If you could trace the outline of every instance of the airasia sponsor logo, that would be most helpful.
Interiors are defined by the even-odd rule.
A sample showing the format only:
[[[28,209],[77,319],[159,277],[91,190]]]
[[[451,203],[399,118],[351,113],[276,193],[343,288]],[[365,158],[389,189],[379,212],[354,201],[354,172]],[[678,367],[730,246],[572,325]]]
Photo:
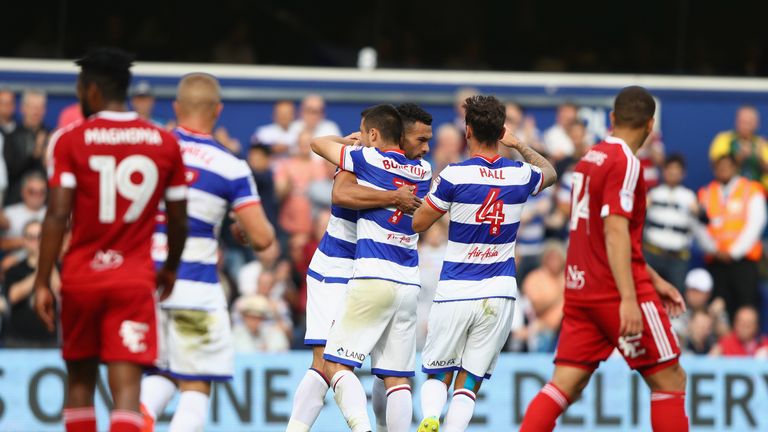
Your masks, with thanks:
[[[499,251],[495,246],[489,247],[483,250],[476,246],[466,255],[470,259],[476,259],[483,260],[498,257],[499,255]]]

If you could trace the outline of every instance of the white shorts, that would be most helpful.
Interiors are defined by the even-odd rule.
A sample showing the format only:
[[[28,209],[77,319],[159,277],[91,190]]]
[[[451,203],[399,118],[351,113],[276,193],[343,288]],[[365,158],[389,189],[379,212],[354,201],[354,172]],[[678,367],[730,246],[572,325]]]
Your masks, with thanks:
[[[305,333],[304,344],[311,346],[325,346],[331,326],[341,305],[344,301],[347,285],[345,284],[321,282],[311,276],[307,276],[306,332]]]
[[[376,375],[406,377],[414,376],[415,362],[415,340],[417,297],[420,289],[416,286],[399,284],[394,282],[375,279],[354,279],[349,282],[344,302],[337,319],[331,329],[324,354],[324,359],[350,366],[360,367],[368,354],[371,354],[371,372]]]
[[[442,302],[433,303],[429,317],[426,344],[422,353],[422,371],[428,374],[438,374],[463,369],[477,379],[489,378],[501,351],[510,334],[514,308],[514,300],[509,298],[489,298],[477,300]]]
[[[159,371],[172,377],[184,380],[223,381],[231,379],[234,371],[234,350],[229,313],[226,309],[204,310],[165,308],[158,312],[159,345],[158,366]]]

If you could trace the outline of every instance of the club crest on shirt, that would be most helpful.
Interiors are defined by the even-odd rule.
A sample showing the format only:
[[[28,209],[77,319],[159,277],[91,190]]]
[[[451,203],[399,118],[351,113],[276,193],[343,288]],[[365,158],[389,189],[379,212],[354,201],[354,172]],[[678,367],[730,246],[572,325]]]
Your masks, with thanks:
[[[144,341],[146,333],[149,329],[149,324],[134,321],[126,320],[121,323],[119,333],[122,338],[124,346],[132,353],[137,353],[146,351],[147,347]]]
[[[124,260],[123,255],[118,251],[110,249],[105,251],[97,251],[90,264],[91,268],[94,270],[99,271],[118,268],[123,264]]]
[[[634,194],[631,192],[622,190],[620,193],[620,204],[622,209],[626,212],[632,212],[633,208],[634,200]]]

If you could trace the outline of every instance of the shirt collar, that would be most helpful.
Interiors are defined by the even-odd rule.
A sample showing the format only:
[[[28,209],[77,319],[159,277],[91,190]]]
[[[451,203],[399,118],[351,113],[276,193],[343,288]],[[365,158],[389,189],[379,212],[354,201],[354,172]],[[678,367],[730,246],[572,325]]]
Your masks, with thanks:
[[[623,139],[613,136],[607,136],[604,141],[607,143],[614,144],[619,144],[624,146],[628,149],[631,150],[628,145]]]
[[[492,164],[498,161],[501,157],[501,156],[497,154],[492,158],[488,158],[482,155],[477,154],[473,154],[472,157],[475,158],[479,158],[485,161],[490,164]]]
[[[108,111],[104,110],[106,111],[101,111],[95,114],[93,117],[103,119],[115,121],[132,121],[138,119],[138,114],[132,111],[122,112],[112,111]]]

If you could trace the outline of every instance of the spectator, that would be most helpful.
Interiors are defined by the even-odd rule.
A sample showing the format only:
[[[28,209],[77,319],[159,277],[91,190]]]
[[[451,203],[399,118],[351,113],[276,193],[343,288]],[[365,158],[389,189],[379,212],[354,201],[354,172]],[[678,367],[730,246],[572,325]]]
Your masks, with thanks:
[[[37,221],[30,221],[23,227],[23,242],[27,257],[8,270],[6,280],[8,302],[11,306],[11,316],[6,334],[6,347],[56,347],[58,339],[56,332],[49,332],[38,318],[34,310],[34,291],[33,286],[39,254],[41,223]],[[60,283],[58,272],[54,269],[51,287],[58,294]]]
[[[760,115],[756,108],[751,106],[742,106],[737,110],[736,115],[734,129],[717,134],[711,144],[709,152],[711,161],[714,162],[727,155],[733,156],[740,167],[741,176],[761,183],[764,187],[768,187],[768,177],[766,173],[768,166],[768,142],[762,137],[757,135],[760,121]]]
[[[441,219],[420,236],[420,242],[418,246],[419,266],[421,282],[421,288],[418,295],[416,334],[417,344],[417,349],[421,350],[425,343],[429,312],[431,308],[442,268],[448,238],[447,233],[447,222]]]
[[[274,174],[270,164],[271,151],[275,148],[258,143],[251,146],[247,157],[247,161],[252,171],[261,200],[263,206],[268,219],[273,226],[277,226],[277,210],[278,208],[275,187]]]
[[[640,164],[643,169],[643,176],[646,183],[646,187],[650,190],[659,184],[660,176],[660,168],[664,165],[665,157],[665,148],[659,132],[653,131],[647,138],[645,143],[638,151],[636,155],[640,161]]]
[[[240,295],[249,295],[257,293],[257,282],[260,275],[263,271],[270,271],[275,270],[280,262],[281,249],[279,242],[273,242],[268,248],[258,253],[257,260],[252,261],[244,265],[236,276],[238,289]],[[285,291],[284,280],[279,277],[276,283],[277,287],[273,291],[281,294]]]
[[[519,139],[537,151],[541,151],[540,132],[536,126],[535,118],[529,115],[525,115],[521,106],[513,102],[507,102],[505,106],[506,113],[505,128],[515,135]],[[509,148],[500,145],[500,151],[504,151]]]
[[[523,208],[520,218],[520,222],[515,249],[516,265],[516,278],[520,281],[524,281],[529,272],[540,266],[545,245],[546,233],[545,221],[552,209],[553,198],[551,188],[546,188],[534,196],[530,197]]]
[[[736,313],[734,321],[733,331],[729,334],[721,337],[716,346],[711,350],[711,355],[734,356],[745,356],[763,358],[768,358],[768,338],[759,334],[759,318],[757,310],[752,306],[742,306]]]
[[[453,125],[446,123],[438,127],[435,140],[435,145],[431,155],[434,176],[436,176],[447,166],[452,163],[457,163],[463,160],[465,155],[463,151],[464,141],[463,133]]]
[[[241,297],[235,304],[236,320],[233,326],[233,340],[235,351],[239,353],[260,353],[283,352],[290,348],[289,339],[279,323],[279,314],[276,314],[272,304],[268,298],[262,295],[256,294]]]
[[[544,148],[550,157],[557,161],[574,154],[574,145],[568,134],[568,127],[578,120],[578,107],[572,103],[565,103],[557,107],[556,123],[545,131],[543,135],[543,142]]]
[[[282,100],[275,103],[272,116],[272,123],[259,127],[254,133],[251,139],[251,144],[258,144],[269,147],[273,155],[283,155],[288,153],[294,143],[290,133],[290,127],[295,118],[295,106],[293,101],[286,100]]]
[[[583,121],[577,120],[566,127],[566,132],[573,145],[573,153],[564,157],[558,161],[555,165],[558,174],[562,174],[567,171],[572,171],[576,164],[586,153],[591,145],[587,139],[587,130],[586,125]]]
[[[453,125],[460,131],[462,143],[461,151],[465,149],[466,142],[464,138],[465,126],[466,128],[465,117],[466,114],[464,104],[467,98],[480,93],[478,89],[470,87],[465,87],[463,88],[459,88],[455,94],[454,101],[455,119],[454,117]],[[432,171],[436,174],[440,172]]]
[[[22,111],[26,113],[24,116],[29,125],[19,124],[14,120],[15,106],[14,94],[7,90],[0,90],[0,126],[4,135],[3,154],[7,171],[8,185],[4,199],[4,205],[16,204],[21,201],[21,180],[28,173],[35,171],[44,173],[43,159],[45,150],[47,132],[41,121],[45,112],[46,97],[44,93],[31,90],[26,91],[22,97]]]
[[[333,121],[325,118],[325,100],[319,95],[315,94],[311,94],[304,97],[301,103],[299,119],[293,121],[289,128],[290,145],[295,146],[299,141],[300,135],[306,131],[309,135],[309,139],[320,136],[327,136],[329,135],[340,136],[341,132],[337,124]]]
[[[46,179],[40,173],[34,172],[26,175],[22,181],[21,194],[22,198],[22,202],[8,206],[4,210],[4,214],[8,221],[8,227],[2,242],[2,250],[13,250],[21,247],[25,244],[22,239],[23,229],[26,224],[31,220],[42,220],[45,215],[47,187]]]
[[[130,93],[131,97],[130,102],[132,108],[139,116],[141,118],[161,128],[165,128],[165,122],[157,117],[153,116],[153,112],[156,100],[154,94],[151,84],[145,80],[141,80],[136,85],[131,88]]]
[[[736,310],[743,306],[758,304],[758,264],[762,257],[761,235],[766,225],[766,203],[761,185],[738,174],[734,156],[726,155],[714,162],[714,181],[699,190],[698,199],[708,218],[707,230],[699,232],[700,242],[707,255],[709,270],[714,279],[714,296],[724,298],[729,315],[733,320]]]
[[[231,152],[236,155],[240,155],[242,148],[240,140],[230,135],[226,127],[220,126],[214,130],[213,135],[216,140],[225,147]]]
[[[256,62],[256,57],[254,48],[251,41],[252,37],[250,27],[246,21],[238,21],[231,29],[228,35],[214,46],[213,51],[213,61],[219,63],[252,64]]]
[[[56,128],[60,129],[75,123],[81,122],[84,118],[81,107],[79,103],[80,102],[76,102],[66,106],[60,113],[57,122]]]
[[[289,235],[299,233],[310,234],[312,226],[311,203],[306,195],[311,182],[324,180],[326,176],[325,161],[313,157],[310,145],[312,135],[309,131],[305,131],[300,134],[296,153],[289,158],[281,162],[276,169],[275,176],[276,192],[281,201],[278,219],[279,225],[285,233]]]
[[[678,290],[683,291],[695,226],[698,222],[696,218],[698,211],[696,193],[681,184],[685,176],[685,162],[681,155],[672,155],[664,162],[663,184],[651,190],[648,194],[648,204],[644,237],[644,251],[647,263],[666,280],[673,284]]]
[[[698,312],[703,312],[710,316],[715,332],[716,336],[721,336],[730,331],[728,316],[725,310],[724,303],[721,298],[714,298],[710,303],[713,287],[713,280],[709,272],[702,268],[694,268],[686,274],[684,285],[685,285],[684,296],[687,307],[686,311],[681,315],[672,319],[673,330],[682,338],[686,340],[689,336],[688,331],[690,327],[690,322],[693,316]]]
[[[564,296],[566,251],[561,242],[551,241],[544,248],[541,267],[529,273],[523,282],[522,290],[529,303],[530,308],[527,312],[530,324],[528,330],[528,342],[529,350],[535,352],[554,352],[563,312]]]
[[[717,337],[713,331],[713,321],[711,316],[704,311],[699,310],[694,313],[688,322],[686,331],[687,335],[683,342],[684,351],[691,354],[704,355],[709,354],[717,343]]]

